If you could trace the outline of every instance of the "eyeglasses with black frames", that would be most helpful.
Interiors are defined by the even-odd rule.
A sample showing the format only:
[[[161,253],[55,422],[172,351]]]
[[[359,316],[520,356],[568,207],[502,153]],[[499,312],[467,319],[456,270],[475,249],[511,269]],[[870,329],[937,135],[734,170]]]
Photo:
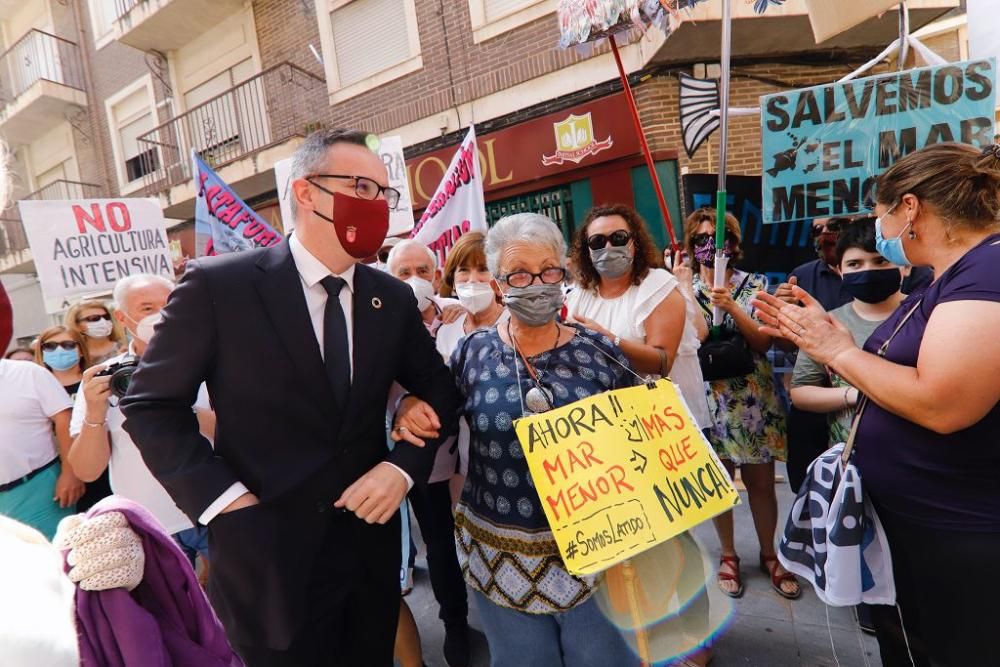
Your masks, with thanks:
[[[545,269],[539,273],[534,273],[526,271],[514,271],[500,278],[510,287],[519,288],[527,287],[534,284],[536,278],[543,284],[551,285],[563,282],[566,276],[566,269],[561,267],[553,267]]]
[[[322,191],[332,195],[331,191],[310,180],[316,178],[329,178],[354,181],[355,194],[359,198],[369,200],[376,200],[382,193],[390,209],[396,209],[401,196],[400,192],[394,188],[382,186],[372,179],[362,176],[358,176],[331,174],[313,174],[306,179]]]

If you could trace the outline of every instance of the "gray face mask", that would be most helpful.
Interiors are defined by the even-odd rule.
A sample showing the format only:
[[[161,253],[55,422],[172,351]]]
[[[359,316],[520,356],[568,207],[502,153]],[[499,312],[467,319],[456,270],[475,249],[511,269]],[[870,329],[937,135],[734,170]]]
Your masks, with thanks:
[[[520,288],[511,287],[504,297],[505,304],[513,315],[524,324],[531,327],[542,326],[554,320],[565,302],[561,284],[550,285],[544,284],[535,284]]]
[[[590,251],[591,259],[596,270],[602,277],[613,279],[623,276],[631,270],[633,262],[633,255],[631,249],[627,246],[616,247],[611,245],[607,247]]]

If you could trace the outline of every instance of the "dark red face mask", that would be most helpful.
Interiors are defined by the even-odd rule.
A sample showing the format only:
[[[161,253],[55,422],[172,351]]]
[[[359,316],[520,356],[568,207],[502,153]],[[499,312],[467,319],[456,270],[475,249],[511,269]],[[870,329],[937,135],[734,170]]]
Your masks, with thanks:
[[[362,260],[375,254],[382,246],[389,228],[389,208],[385,199],[368,200],[339,193],[332,193],[334,204],[334,218],[330,218],[317,210],[313,210],[317,216],[333,224],[339,240],[345,251],[354,258]]]

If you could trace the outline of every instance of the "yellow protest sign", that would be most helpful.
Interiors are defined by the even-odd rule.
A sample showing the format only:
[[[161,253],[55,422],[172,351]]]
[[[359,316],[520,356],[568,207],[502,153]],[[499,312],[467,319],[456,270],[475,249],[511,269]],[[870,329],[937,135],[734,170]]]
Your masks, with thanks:
[[[514,425],[544,510],[568,571],[579,575],[596,573],[669,539],[729,509],[740,501],[733,483],[694,420],[674,384],[665,378],[653,384],[605,392],[550,411],[517,420]]]

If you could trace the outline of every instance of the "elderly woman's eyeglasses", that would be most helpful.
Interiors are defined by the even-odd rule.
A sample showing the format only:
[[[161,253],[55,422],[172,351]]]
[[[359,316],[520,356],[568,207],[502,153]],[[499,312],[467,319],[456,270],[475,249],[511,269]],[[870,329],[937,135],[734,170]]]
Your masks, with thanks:
[[[597,250],[605,248],[609,241],[613,247],[621,247],[627,245],[633,236],[629,231],[623,230],[616,230],[609,235],[601,234],[595,234],[590,236],[587,240],[588,247],[592,250]]]
[[[65,350],[72,350],[77,349],[78,346],[76,342],[72,341],[47,341],[41,344],[41,349],[44,351],[54,351],[58,348],[61,348]]]
[[[101,314],[95,314],[83,317],[78,318],[77,321],[79,323],[83,322],[90,323],[96,323],[103,320],[111,321],[111,316],[106,313]]]
[[[500,278],[504,281],[511,287],[518,288],[528,287],[534,283],[536,278],[542,282],[540,283],[551,285],[563,282],[566,276],[566,269],[559,267],[554,267],[543,270],[541,273],[533,273],[526,271],[518,271],[512,272]]]
[[[358,198],[369,200],[376,200],[380,194],[384,194],[387,203],[390,209],[395,209],[399,202],[401,195],[399,191],[394,188],[380,186],[375,180],[362,176],[339,175],[333,174],[314,174],[308,178],[309,182],[314,178],[328,178],[348,180],[354,180],[355,193]],[[318,184],[313,183],[316,187],[325,192],[332,195],[331,191]]]

